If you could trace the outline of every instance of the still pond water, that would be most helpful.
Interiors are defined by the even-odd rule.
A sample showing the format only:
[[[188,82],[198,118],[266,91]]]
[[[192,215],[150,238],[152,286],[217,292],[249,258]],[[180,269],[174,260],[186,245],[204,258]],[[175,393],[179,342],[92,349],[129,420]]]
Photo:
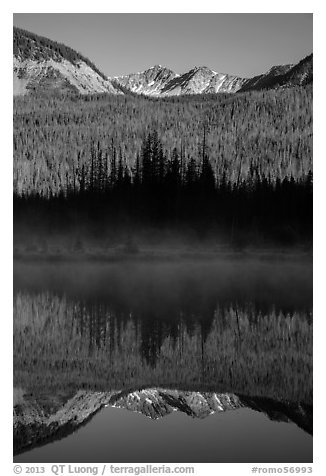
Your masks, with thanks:
[[[312,267],[309,262],[245,260],[221,260],[214,262],[121,264],[14,263],[14,462],[266,462],[312,462]]]

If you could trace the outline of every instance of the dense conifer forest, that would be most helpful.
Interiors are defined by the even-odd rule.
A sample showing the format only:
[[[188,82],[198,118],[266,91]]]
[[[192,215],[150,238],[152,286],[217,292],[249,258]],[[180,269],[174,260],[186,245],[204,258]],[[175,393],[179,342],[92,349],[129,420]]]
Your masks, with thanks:
[[[240,169],[240,179],[247,178],[251,168],[258,168],[260,174],[270,175],[272,179],[289,177],[302,178],[312,169],[312,89],[308,87],[233,95],[181,97],[166,99],[150,99],[145,97],[100,95],[75,97],[34,97],[14,98],[14,190],[19,194],[36,192],[43,195],[57,194],[68,185],[72,185],[76,168],[90,163],[92,143],[100,143],[101,150],[111,158],[114,151],[127,167],[132,176],[144,138],[154,129],[158,132],[165,153],[170,159],[174,147],[184,158],[185,162],[200,161],[204,127],[206,123],[206,139],[207,153],[211,161],[215,177],[220,179],[223,175],[234,184],[238,179]]]
[[[189,229],[201,238],[211,233],[218,234],[228,241],[255,241],[254,237],[290,245],[311,239],[312,213],[312,87],[229,95],[182,97],[163,99],[151,99],[143,97],[110,95],[33,97],[15,98],[14,103],[14,196],[15,224],[29,223],[29,227],[41,225],[49,232],[83,226],[103,232],[110,226],[131,230],[145,226]]]

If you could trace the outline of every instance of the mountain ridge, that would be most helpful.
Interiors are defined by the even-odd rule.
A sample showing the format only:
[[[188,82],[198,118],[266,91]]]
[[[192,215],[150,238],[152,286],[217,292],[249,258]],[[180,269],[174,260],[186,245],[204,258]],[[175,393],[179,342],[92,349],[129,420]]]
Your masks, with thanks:
[[[14,95],[24,95],[30,93],[43,93],[47,94],[51,92],[87,94],[107,93],[115,95],[133,93],[139,95],[158,97],[182,96],[226,93],[231,94],[256,90],[298,86],[304,86],[312,82],[312,53],[295,64],[272,66],[267,72],[252,78],[245,78],[225,73],[220,73],[205,66],[194,66],[190,70],[180,74],[167,67],[157,64],[143,71],[123,75],[108,77],[104,74],[86,57],[66,45],[35,34],[14,26],[13,35],[13,91]]]
[[[295,64],[274,66],[264,74],[252,78],[242,86],[239,92],[243,92],[253,90],[273,89],[283,87],[305,86],[313,82],[313,54],[310,54]]]

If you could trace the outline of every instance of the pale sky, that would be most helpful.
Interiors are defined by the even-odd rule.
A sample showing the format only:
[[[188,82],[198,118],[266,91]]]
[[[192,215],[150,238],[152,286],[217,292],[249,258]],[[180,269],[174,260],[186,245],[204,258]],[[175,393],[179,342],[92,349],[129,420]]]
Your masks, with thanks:
[[[78,51],[88,58],[104,73],[109,76],[116,76],[144,70],[156,64],[168,67],[180,74],[196,66],[206,66],[218,72],[233,74],[243,77],[250,77],[266,71],[273,65],[295,63],[313,51],[313,14],[293,13],[211,13],[207,14],[175,13],[120,14],[112,13],[91,14],[17,13],[14,17],[14,25],[65,44]]]

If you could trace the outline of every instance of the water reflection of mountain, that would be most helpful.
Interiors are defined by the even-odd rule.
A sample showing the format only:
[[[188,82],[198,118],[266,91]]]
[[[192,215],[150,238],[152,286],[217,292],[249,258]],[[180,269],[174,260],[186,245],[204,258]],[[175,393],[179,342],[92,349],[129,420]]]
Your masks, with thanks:
[[[294,422],[305,431],[312,432],[312,286],[310,266],[236,263],[231,265],[171,266],[140,266],[136,268],[125,266],[20,266],[14,270],[14,386],[24,390],[14,408],[15,451],[65,435],[82,425],[105,404],[119,406],[151,415],[161,415],[176,409],[193,416],[205,415],[215,410],[216,398],[232,404],[261,411],[276,420]],[[151,391],[152,398],[144,396]]]
[[[215,393],[183,391],[159,388],[150,388],[128,392],[103,392],[81,391],[69,399],[63,402],[49,395],[38,398],[25,394],[21,389],[16,389],[16,402],[14,406],[14,454],[18,454],[23,451],[68,436],[90,420],[103,406],[109,406],[121,408],[140,413],[152,419],[162,418],[174,411],[183,412],[193,418],[206,418],[213,414],[243,408],[250,408],[263,413],[272,420],[295,423],[306,432],[312,434],[312,409],[310,405],[279,402],[269,399],[239,396],[234,394],[223,394]]]

